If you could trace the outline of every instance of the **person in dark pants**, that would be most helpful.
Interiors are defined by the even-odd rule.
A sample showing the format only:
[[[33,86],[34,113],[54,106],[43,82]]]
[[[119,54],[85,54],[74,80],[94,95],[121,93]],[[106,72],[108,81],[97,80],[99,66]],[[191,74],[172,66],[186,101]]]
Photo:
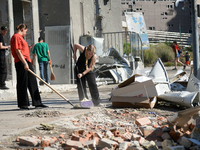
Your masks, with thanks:
[[[10,46],[5,46],[4,40],[3,36],[7,34],[7,30],[8,30],[6,26],[2,26],[1,28],[0,39],[0,89],[5,90],[9,89],[6,85],[5,80],[6,82],[7,74],[7,69],[6,58],[5,53],[6,49],[10,48],[8,47]]]
[[[101,101],[100,99],[98,90],[96,82],[95,74],[93,71],[94,66],[96,62],[97,57],[95,53],[96,52],[96,48],[94,45],[90,45],[86,47],[82,45],[78,44],[75,44],[74,47],[74,53],[73,58],[76,62],[76,55],[77,49],[79,49],[81,53],[79,57],[77,62],[76,63],[76,67],[79,68],[74,70],[76,70],[77,84],[78,88],[79,100],[83,100],[84,96],[83,94],[83,90],[87,99],[88,99],[86,88],[86,81],[87,81],[89,89],[92,99],[94,106],[98,106],[99,105]],[[83,89],[82,91],[82,89],[80,83],[80,78],[83,86]]]
[[[32,105],[36,107],[34,108],[40,108],[49,107],[42,104],[40,95],[36,79],[37,78],[28,71],[29,69],[33,71],[33,67],[32,66],[31,61],[28,44],[24,39],[24,37],[26,34],[27,30],[27,26],[25,24],[21,24],[16,27],[17,31],[17,33],[16,33],[12,36],[10,44],[11,46],[12,55],[14,58],[15,66],[17,74],[17,87],[16,85],[17,91],[17,100],[19,109],[28,110],[30,105],[29,102],[27,90],[28,89],[32,99]]]

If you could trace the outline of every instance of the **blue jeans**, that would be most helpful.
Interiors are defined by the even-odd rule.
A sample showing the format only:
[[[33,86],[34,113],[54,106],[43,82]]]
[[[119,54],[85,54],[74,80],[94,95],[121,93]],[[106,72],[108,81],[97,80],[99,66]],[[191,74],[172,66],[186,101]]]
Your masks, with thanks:
[[[48,61],[39,61],[40,78],[41,77],[46,83],[49,83],[49,70],[48,63],[49,65]],[[44,77],[45,75],[45,79]]]

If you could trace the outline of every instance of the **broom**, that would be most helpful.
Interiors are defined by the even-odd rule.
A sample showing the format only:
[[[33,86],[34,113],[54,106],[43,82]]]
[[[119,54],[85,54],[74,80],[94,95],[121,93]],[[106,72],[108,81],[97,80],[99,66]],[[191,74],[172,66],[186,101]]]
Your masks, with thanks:
[[[55,74],[53,72],[52,65],[49,63],[50,68],[51,72],[50,80],[51,78],[51,80],[55,80],[56,78]]]
[[[84,97],[83,100],[80,101],[80,106],[83,107],[93,107],[94,105],[92,101],[87,99],[85,95],[85,94],[82,83],[81,78],[79,78],[80,83],[82,91]],[[75,66],[77,73],[79,73],[78,66]],[[73,54],[74,53],[72,45],[70,44]],[[76,64],[76,61],[75,62]]]
[[[36,74],[31,70],[29,68],[28,71],[36,77],[46,85],[50,88],[61,97],[65,100],[71,105],[72,105],[74,109],[89,109],[89,107],[83,107],[85,106],[81,107],[79,105],[75,105],[66,98],[51,86],[42,79]]]

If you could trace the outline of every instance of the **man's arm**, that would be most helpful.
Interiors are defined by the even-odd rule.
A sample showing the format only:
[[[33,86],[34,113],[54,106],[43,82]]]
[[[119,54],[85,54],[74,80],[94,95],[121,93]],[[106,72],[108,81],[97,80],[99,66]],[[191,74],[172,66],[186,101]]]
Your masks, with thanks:
[[[8,46],[3,46],[3,44],[4,43],[0,42],[0,49],[8,49],[10,47]]]
[[[47,52],[49,59],[49,64],[52,65],[52,63],[50,55],[50,51],[48,49]]]
[[[36,54],[34,54],[31,62],[33,65],[34,61]]]

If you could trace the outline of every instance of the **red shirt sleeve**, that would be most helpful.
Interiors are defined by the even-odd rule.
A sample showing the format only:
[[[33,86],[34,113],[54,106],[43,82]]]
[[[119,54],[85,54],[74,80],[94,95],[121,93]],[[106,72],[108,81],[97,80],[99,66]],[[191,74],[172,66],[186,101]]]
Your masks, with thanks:
[[[174,48],[174,52],[178,52],[179,49],[177,45],[175,45]]]

